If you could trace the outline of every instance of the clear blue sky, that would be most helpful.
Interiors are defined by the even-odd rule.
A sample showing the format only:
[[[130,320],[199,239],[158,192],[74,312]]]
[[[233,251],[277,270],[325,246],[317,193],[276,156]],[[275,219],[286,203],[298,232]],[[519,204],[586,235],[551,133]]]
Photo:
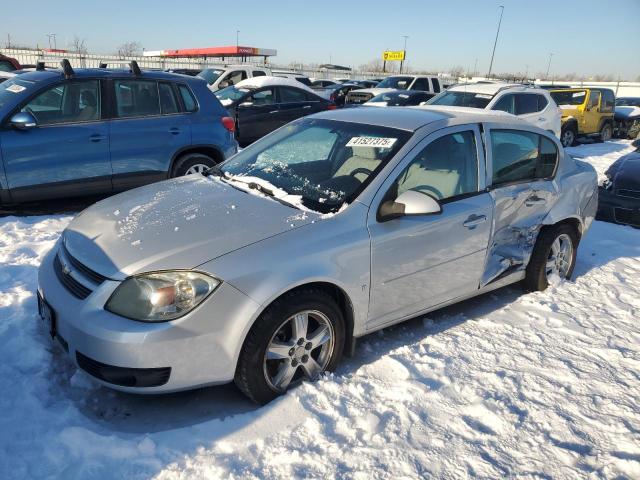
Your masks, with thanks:
[[[640,76],[640,0],[501,0],[460,0],[454,1],[406,0],[402,2],[370,0],[358,1],[274,1],[244,0],[236,2],[144,0],[115,0],[99,3],[76,0],[50,1],[32,0],[25,2],[5,1],[0,12],[0,44],[4,45],[8,33],[14,43],[43,46],[49,44],[45,33],[57,33],[58,46],[62,47],[76,35],[85,39],[90,52],[113,53],[121,43],[137,40],[148,50],[231,45],[235,44],[236,30],[240,30],[240,45],[278,49],[275,63],[304,62],[329,62],[357,66],[379,57],[384,49],[402,49],[402,35],[409,35],[407,50],[411,67],[446,71],[456,65],[472,69],[477,57],[479,73],[487,72],[499,15],[498,5],[505,5],[505,11],[494,64],[494,72],[524,72],[528,65],[529,74],[546,71],[550,51],[554,53],[551,66],[552,73],[562,74],[575,72],[580,75],[607,74],[632,80]]]

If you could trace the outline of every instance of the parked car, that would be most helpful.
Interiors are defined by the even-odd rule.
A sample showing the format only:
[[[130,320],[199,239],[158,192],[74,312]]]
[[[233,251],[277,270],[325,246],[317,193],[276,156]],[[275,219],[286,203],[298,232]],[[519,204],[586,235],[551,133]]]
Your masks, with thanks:
[[[355,108],[321,113],[292,122],[223,163],[207,177],[195,175],[148,186],[101,201],[75,218],[40,264],[38,276],[40,313],[48,328],[77,365],[108,387],[136,393],[169,392],[234,381],[255,402],[266,403],[304,378],[313,379],[337,366],[344,351],[354,348],[354,339],[388,326],[521,280],[531,290],[544,290],[549,282],[572,277],[579,241],[592,222],[598,200],[594,167],[565,155],[556,137],[511,115],[462,109],[391,109]]]
[[[390,92],[379,94],[363,104],[365,106],[385,107],[390,106],[416,106],[431,99],[435,95],[432,93],[420,91],[395,90]]]
[[[272,75],[271,69],[250,65],[233,65],[231,66],[216,68],[204,68],[197,76],[204,79],[207,83],[210,90],[214,92],[227,87],[235,85],[241,81],[255,77]]]
[[[343,84],[338,84],[322,89],[313,89],[317,94],[327,99],[335,104],[339,108],[345,106],[345,100],[350,91],[362,89],[361,85],[349,83],[345,83]]]
[[[640,135],[640,97],[620,97],[616,99],[614,117],[614,136],[621,138],[627,138],[634,139]]]
[[[550,93],[556,104],[560,107],[562,114],[562,125],[561,140],[564,147],[574,145],[579,137],[590,137],[597,141],[607,141],[612,138],[614,121],[615,96],[612,90],[603,88],[572,88],[568,89],[551,90]]]
[[[339,84],[340,83],[332,80],[320,79],[319,79],[311,82],[311,87],[314,88],[323,88]]]
[[[613,163],[605,173],[606,178],[599,190],[599,200],[597,218],[600,220],[629,225],[640,228],[640,137],[632,143],[636,147],[636,151],[623,156]]]
[[[298,81],[306,86],[311,87],[312,83],[310,79],[305,75],[294,71],[273,70],[272,73],[273,76],[284,78],[287,78]]]
[[[416,75],[402,75],[388,77],[378,84],[373,88],[360,89],[356,92],[352,92],[347,96],[346,103],[353,104],[361,104],[368,101],[377,95],[395,90],[415,90],[433,93],[439,93],[442,88],[441,78],[435,77]]]
[[[142,72],[135,66],[136,73],[126,70],[86,69],[73,70],[68,63],[64,70],[46,70],[25,72],[0,84],[0,201],[4,204],[63,197],[110,193],[208,168],[236,153],[237,145],[233,135],[234,123],[220,103],[208,90],[205,81],[161,72]]]
[[[428,101],[426,105],[457,106],[508,112],[538,127],[548,131],[560,138],[561,132],[561,112],[548,91],[536,87],[519,84],[512,84],[501,82],[492,82],[455,85]]]
[[[183,68],[172,68],[170,69],[166,69],[165,71],[169,73],[173,73],[191,76],[195,76],[199,74],[202,70],[201,69]]]
[[[374,88],[378,85],[379,81],[369,80],[355,80],[351,82],[359,85],[363,88]]]
[[[9,57],[2,54],[0,54],[0,72],[9,72],[22,69],[22,67],[18,61],[14,58]]]
[[[283,125],[301,117],[336,107],[332,102],[318,95],[315,91],[293,79],[278,77],[266,76],[264,77],[248,79],[234,86],[228,87],[215,93],[217,97],[227,109],[230,115],[234,118],[236,137],[242,147],[251,143]]]

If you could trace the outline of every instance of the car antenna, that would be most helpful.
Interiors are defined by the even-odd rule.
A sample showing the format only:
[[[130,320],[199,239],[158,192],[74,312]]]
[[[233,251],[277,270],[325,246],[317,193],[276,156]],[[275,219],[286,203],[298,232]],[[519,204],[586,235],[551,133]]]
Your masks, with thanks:
[[[45,69],[45,62],[43,61],[39,61],[41,62],[37,62],[36,67],[36,71],[44,71]]]
[[[63,59],[60,63],[61,66],[64,74],[67,79],[73,77],[75,73],[68,59]]]
[[[138,63],[134,60],[133,59],[130,63],[131,72],[135,75],[138,76],[142,74],[141,70],[138,65]]]

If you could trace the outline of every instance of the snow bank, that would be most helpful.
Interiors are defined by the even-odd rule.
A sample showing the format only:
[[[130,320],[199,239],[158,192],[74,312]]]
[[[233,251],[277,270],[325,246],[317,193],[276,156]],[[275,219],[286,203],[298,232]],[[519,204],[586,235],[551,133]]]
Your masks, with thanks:
[[[304,478],[464,478],[469,477],[640,478],[640,229],[596,222],[581,244],[574,281],[559,284],[542,293],[525,294],[517,287],[506,288],[364,338],[353,359],[345,360],[337,372],[314,384],[305,384],[262,409],[251,404],[231,385],[172,395],[144,397],[116,393],[96,385],[90,377],[76,369],[52,340],[36,315],[36,266],[71,218],[67,216],[0,218],[0,428],[0,479],[48,478]],[[580,146],[574,149],[601,169],[628,149],[628,141]]]

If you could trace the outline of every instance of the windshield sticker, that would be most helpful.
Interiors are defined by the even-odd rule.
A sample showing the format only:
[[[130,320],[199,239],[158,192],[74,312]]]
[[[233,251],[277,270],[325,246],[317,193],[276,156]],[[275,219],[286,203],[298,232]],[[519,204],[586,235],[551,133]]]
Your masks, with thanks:
[[[572,96],[574,98],[585,96],[585,92],[575,92],[577,93],[573,93]]]
[[[27,89],[26,88],[26,87],[16,84],[14,84],[6,88],[6,91],[9,91],[13,93],[20,93]]]
[[[474,97],[478,98],[487,99],[491,99],[493,95],[485,94],[478,93],[474,95],[476,96]]]
[[[393,146],[397,139],[395,138],[368,137],[367,137],[352,137],[346,145],[346,147],[367,147],[390,148]]]

